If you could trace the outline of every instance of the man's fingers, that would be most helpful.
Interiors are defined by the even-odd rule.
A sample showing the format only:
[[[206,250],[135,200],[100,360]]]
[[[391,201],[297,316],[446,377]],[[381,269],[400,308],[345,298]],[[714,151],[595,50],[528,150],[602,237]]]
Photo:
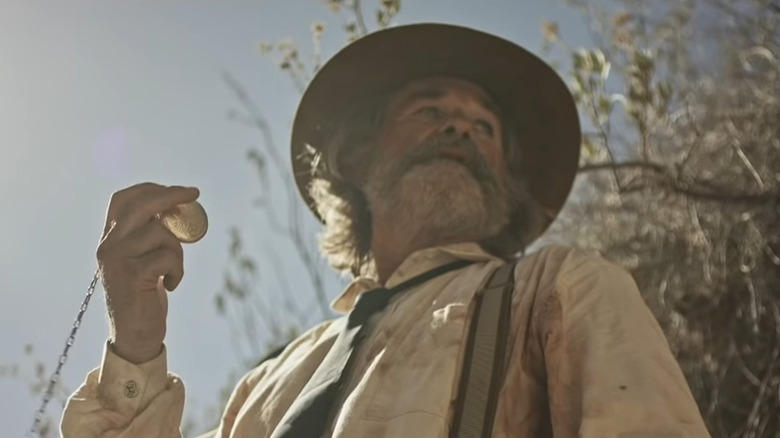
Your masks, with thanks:
[[[180,283],[184,275],[183,264],[183,258],[172,249],[168,247],[163,247],[146,254],[138,259],[139,268],[144,278],[154,278],[155,284],[157,278],[164,275],[164,285],[169,291],[173,291]]]
[[[164,247],[170,248],[180,255],[183,255],[183,250],[181,242],[159,221],[152,220],[138,228],[125,237],[124,241],[121,245],[127,256],[134,257],[140,257],[159,248]]]
[[[177,277],[171,275],[163,277],[163,284],[166,290],[171,292],[175,290],[183,279],[183,272]]]
[[[191,202],[197,199],[199,195],[199,189],[192,187],[171,186],[142,191],[134,197],[113,208],[117,213],[115,217],[109,216],[109,220],[114,220],[116,224],[112,233],[115,239],[121,239],[145,223],[151,220],[157,214],[172,209],[177,205]]]
[[[111,195],[107,209],[104,231],[104,236],[111,229],[117,218],[121,209],[132,199],[143,194],[158,191],[165,188],[165,186],[159,184],[148,182],[147,182],[134,185],[118,191]]]

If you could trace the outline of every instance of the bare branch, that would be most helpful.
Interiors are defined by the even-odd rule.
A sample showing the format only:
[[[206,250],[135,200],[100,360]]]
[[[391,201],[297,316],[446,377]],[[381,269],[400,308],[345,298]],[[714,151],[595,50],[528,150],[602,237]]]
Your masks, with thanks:
[[[690,103],[685,101],[684,107],[686,116],[689,122],[689,124],[695,135],[695,141],[688,147],[682,160],[678,166],[677,165],[678,176],[682,177],[685,171],[685,167],[692,156],[694,151],[700,147],[702,143],[702,134],[697,123],[693,122],[693,117],[690,110]]]
[[[619,169],[635,169],[639,168],[646,169],[668,176],[667,170],[664,165],[643,161],[629,161],[620,163],[616,162],[594,163],[582,165],[577,172],[586,172]]]
[[[699,187],[692,186],[672,177],[666,167],[660,164],[641,161],[632,161],[620,163],[600,163],[583,165],[578,169],[578,173],[593,172],[608,170],[613,171],[617,169],[640,169],[649,170],[661,176],[659,182],[669,187],[675,192],[694,198],[710,201],[734,203],[761,204],[780,200],[780,192],[771,190],[758,193],[732,192],[724,188],[720,188],[704,190]],[[624,187],[625,192],[639,191],[652,187],[648,184],[637,184],[630,187]]]
[[[368,33],[368,29],[365,23],[365,21],[361,6],[362,0],[352,0],[350,6],[351,11],[353,12],[358,29],[359,35],[360,36],[366,35]]]
[[[271,129],[269,124],[257,105],[246,90],[243,85],[227,72],[223,72],[222,76],[226,83],[234,92],[239,101],[248,112],[249,119],[242,119],[246,122],[248,120],[260,131],[264,139],[265,152],[270,156],[277,170],[281,171],[286,168],[285,162],[280,155],[276,146]]]
[[[771,396],[768,392],[770,389],[770,381],[774,374],[774,371],[777,366],[777,360],[780,355],[780,347],[776,344],[771,357],[768,362],[769,366],[763,378],[757,395],[756,396],[749,415],[746,420],[746,424],[749,425],[755,424],[758,416],[760,408],[764,402],[765,398]]]
[[[287,197],[288,220],[284,233],[289,237],[294,248],[311,280],[317,302],[323,317],[330,317],[330,306],[324,288],[324,283],[317,260],[310,254],[312,249],[306,245],[306,237],[300,224],[298,204],[295,183],[284,184]],[[283,179],[287,176],[285,162],[281,157],[275,143],[270,126],[257,105],[243,86],[226,71],[223,75],[226,82],[233,91],[248,114],[243,118],[236,118],[258,129],[264,137],[264,150],[271,159],[272,165]],[[279,230],[281,225],[270,204],[265,204],[266,215],[274,229]],[[359,2],[355,2],[356,3],[359,9]]]
[[[739,141],[740,134],[737,130],[732,119],[730,119],[726,122],[726,126],[729,132],[732,136],[733,140],[730,144],[737,154],[740,159],[751,174],[756,182],[759,188],[763,189],[765,187],[764,183],[759,174],[753,165],[749,160],[742,149],[740,139]]]

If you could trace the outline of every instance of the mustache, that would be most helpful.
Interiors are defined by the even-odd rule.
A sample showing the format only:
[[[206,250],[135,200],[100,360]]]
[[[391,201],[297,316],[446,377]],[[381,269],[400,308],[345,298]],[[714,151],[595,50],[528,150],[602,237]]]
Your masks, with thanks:
[[[448,153],[455,153],[464,156],[464,160],[458,160],[462,165],[466,166],[477,180],[495,182],[495,177],[485,158],[476,145],[471,139],[448,134],[439,134],[420,143],[409,152],[399,159],[395,166],[398,173],[404,173],[417,165],[424,164],[441,158]]]

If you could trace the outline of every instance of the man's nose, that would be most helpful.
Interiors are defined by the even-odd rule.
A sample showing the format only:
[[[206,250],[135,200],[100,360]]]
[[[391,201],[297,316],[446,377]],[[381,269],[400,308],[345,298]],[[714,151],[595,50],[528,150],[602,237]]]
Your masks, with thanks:
[[[463,138],[470,138],[471,132],[472,127],[470,123],[462,118],[458,117],[453,117],[446,121],[442,127],[441,132],[450,135]]]

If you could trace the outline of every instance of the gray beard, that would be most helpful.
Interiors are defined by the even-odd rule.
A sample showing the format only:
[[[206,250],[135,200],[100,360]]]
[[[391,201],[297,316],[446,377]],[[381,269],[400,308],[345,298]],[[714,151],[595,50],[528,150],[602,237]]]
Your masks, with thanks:
[[[496,182],[482,173],[475,173],[463,164],[447,159],[434,159],[420,164],[398,163],[382,163],[372,169],[371,176],[365,189],[368,201],[373,215],[379,215],[384,222],[392,226],[396,235],[402,235],[413,241],[424,244],[432,244],[441,239],[468,241],[477,241],[497,234],[508,222],[508,207]]]

